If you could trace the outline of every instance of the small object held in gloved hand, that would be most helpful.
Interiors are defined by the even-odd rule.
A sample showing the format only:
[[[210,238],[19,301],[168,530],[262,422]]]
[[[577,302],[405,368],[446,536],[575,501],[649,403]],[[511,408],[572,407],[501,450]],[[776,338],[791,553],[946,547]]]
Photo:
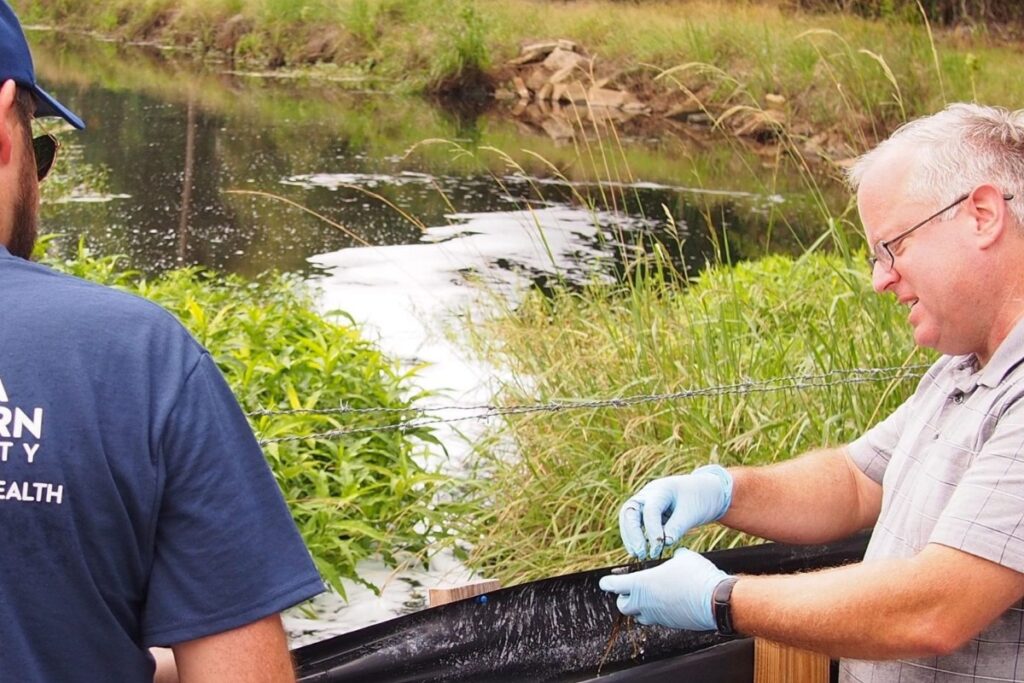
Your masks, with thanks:
[[[619,515],[620,534],[626,551],[638,559],[657,558],[666,546],[671,546],[692,528],[720,519],[727,512],[732,499],[732,476],[724,469],[716,464],[699,468],[690,474],[660,478],[648,483],[621,507]]]

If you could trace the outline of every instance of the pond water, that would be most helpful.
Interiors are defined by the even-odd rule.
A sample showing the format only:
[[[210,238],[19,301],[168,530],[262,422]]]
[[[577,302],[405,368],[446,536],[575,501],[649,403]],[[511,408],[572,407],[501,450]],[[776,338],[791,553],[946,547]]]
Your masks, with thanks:
[[[422,387],[442,392],[443,403],[486,404],[500,376],[463,351],[456,331],[462,314],[513,305],[525,289],[558,278],[581,282],[592,276],[616,278],[638,245],[662,242],[678,267],[692,274],[717,257],[751,258],[772,250],[797,251],[822,231],[799,174],[764,169],[771,155],[704,135],[675,136],[640,122],[622,122],[619,137],[602,136],[599,122],[574,141],[556,141],[505,111],[449,112],[420,99],[354,92],[351,85],[327,80],[267,79],[233,72],[229,65],[205,65],[151,48],[123,47],[84,38],[32,31],[40,82],[88,121],[86,132],[63,134],[64,156],[44,197],[42,231],[56,234],[55,248],[70,255],[81,238],[94,253],[125,255],[126,265],[152,273],[193,263],[250,276],[272,269],[302,273],[319,291],[322,310],[345,309],[390,353],[407,364],[430,363],[417,380]],[[314,613],[293,611],[286,620],[297,645],[424,606],[424,586],[461,584],[473,577],[449,556],[441,556],[426,570],[392,571],[370,562],[360,572],[385,589],[380,597],[351,584],[348,605],[328,595],[314,603]],[[442,465],[458,470],[470,451],[467,443],[487,425],[460,423],[458,429],[438,433],[450,453]]]

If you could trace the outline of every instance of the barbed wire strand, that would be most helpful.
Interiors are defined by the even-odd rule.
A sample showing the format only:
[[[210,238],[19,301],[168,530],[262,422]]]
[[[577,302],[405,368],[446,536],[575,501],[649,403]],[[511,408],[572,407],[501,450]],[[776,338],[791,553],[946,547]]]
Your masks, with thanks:
[[[731,388],[764,385],[773,385],[783,382],[797,382],[828,379],[832,377],[848,375],[887,375],[905,373],[912,377],[918,377],[930,366],[926,364],[915,365],[867,368],[840,369],[818,374],[786,376],[757,381],[749,379],[733,384],[679,392],[668,394],[642,395],[636,396],[663,396],[667,399],[683,397],[692,392],[713,391]],[[389,408],[379,407],[357,408],[343,405],[336,408],[259,410],[245,413],[249,417],[304,415],[371,414],[395,414],[426,413],[436,411],[472,410],[492,410],[504,408],[495,404],[459,405],[428,405],[399,408]],[[567,399],[560,402],[585,407],[597,400],[628,400],[635,397],[625,397],[620,399]]]
[[[406,408],[371,408],[303,409],[276,411],[254,411],[250,416],[361,414],[423,414],[429,411],[476,411],[475,414],[455,417],[420,417],[390,424],[329,430],[305,435],[293,435],[259,440],[261,445],[317,439],[330,439],[357,434],[417,429],[426,426],[533,413],[612,408],[619,409],[647,403],[671,401],[693,398],[764,393],[890,381],[904,381],[921,377],[928,365],[913,365],[882,368],[861,368],[832,371],[815,375],[790,376],[758,381],[749,380],[738,383],[655,394],[643,394],[603,399],[575,399],[532,404],[501,406],[490,404],[410,407]]]

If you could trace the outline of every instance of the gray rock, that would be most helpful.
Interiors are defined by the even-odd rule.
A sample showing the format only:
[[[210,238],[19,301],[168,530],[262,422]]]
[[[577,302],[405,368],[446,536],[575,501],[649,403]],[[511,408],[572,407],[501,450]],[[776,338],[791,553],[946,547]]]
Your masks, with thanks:
[[[622,110],[628,113],[643,114],[650,114],[652,110],[651,107],[637,100],[627,102],[622,106]]]
[[[574,52],[556,48],[547,57],[543,63],[545,67],[551,71],[556,72],[568,67],[575,67],[586,60],[583,56]]]
[[[542,52],[546,55],[553,51],[555,48],[560,47],[560,41],[556,40],[552,40],[548,41],[543,41],[523,46],[520,53],[535,52]]]
[[[626,92],[597,87],[591,87],[587,92],[587,100],[591,106],[595,107],[614,108],[621,108],[631,99],[631,95]]]
[[[572,74],[576,70],[576,66],[568,66],[553,73],[548,80],[553,84],[558,84],[567,80]]]
[[[577,104],[586,104],[588,95],[586,88],[579,81],[575,81],[563,86],[555,86],[558,94],[557,100],[561,101],[565,101]],[[559,93],[558,87],[562,88]]]
[[[543,86],[549,82],[551,75],[545,68],[539,66],[532,69],[525,79],[525,85],[531,92],[536,93],[540,91]]]
[[[558,47],[558,41],[546,41],[526,45],[521,48],[520,55],[509,62],[512,65],[521,65],[541,61],[555,49]]]
[[[517,76],[513,78],[513,84],[517,94],[520,99],[529,101],[531,95],[530,91],[521,77]]]

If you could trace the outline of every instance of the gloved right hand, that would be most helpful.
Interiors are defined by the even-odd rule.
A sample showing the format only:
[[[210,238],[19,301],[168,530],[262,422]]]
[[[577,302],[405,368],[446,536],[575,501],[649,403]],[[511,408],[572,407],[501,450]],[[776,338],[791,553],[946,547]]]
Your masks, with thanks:
[[[717,629],[712,606],[713,592],[720,582],[730,576],[704,557],[686,549],[677,549],[672,558],[652,568],[627,574],[603,576],[599,583],[600,589],[617,594],[617,607],[622,614],[634,616],[637,622],[644,625],[657,624],[671,628],[705,631]]]
[[[620,535],[627,552],[640,560],[659,557],[666,546],[671,546],[692,528],[714,521],[724,516],[731,503],[733,483],[731,475],[717,464],[699,468],[690,474],[660,478],[647,484],[621,507],[619,514]]]

